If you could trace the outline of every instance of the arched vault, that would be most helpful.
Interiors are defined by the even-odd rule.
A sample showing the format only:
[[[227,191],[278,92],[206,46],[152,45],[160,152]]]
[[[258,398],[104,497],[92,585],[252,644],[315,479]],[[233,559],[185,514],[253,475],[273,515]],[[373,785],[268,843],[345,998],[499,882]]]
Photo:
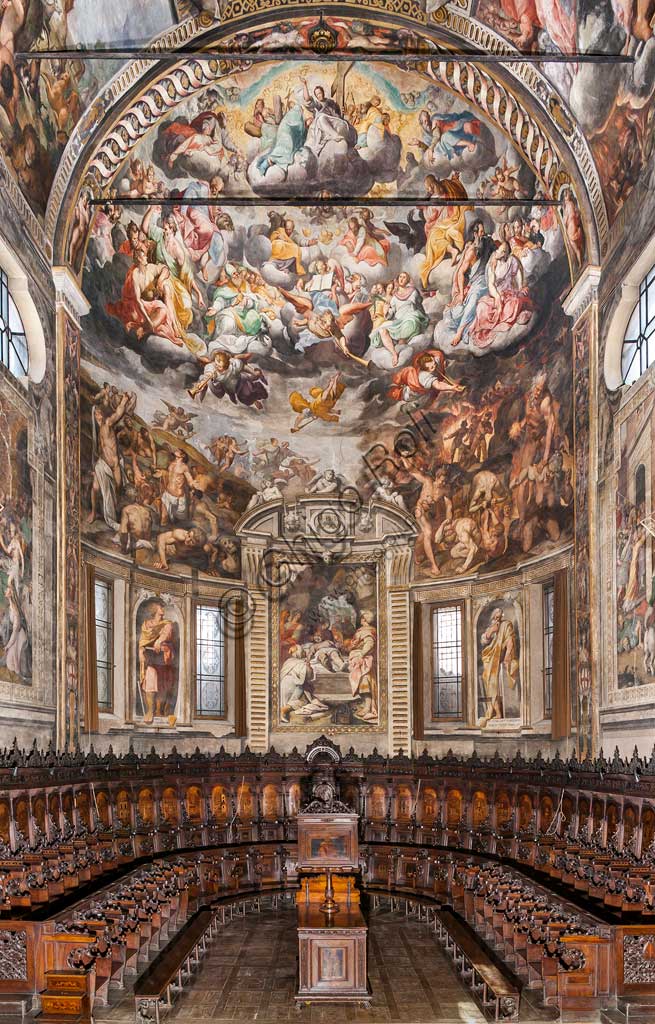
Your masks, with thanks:
[[[522,60],[489,64],[448,60],[448,52],[461,53],[469,49],[508,56],[517,51],[505,40],[452,4],[427,15],[418,4],[405,2],[386,5],[386,11],[372,8],[366,13],[369,23],[399,26],[429,42],[438,55],[413,68],[427,80],[461,97],[468,105],[507,137],[532,169],[544,193],[558,199],[568,185],[575,194],[585,225],[587,260],[597,263],[607,243],[608,219],[599,175],[586,139],[560,95],[536,64]],[[110,186],[118,170],[142,138],[184,100],[226,77],[235,66],[221,60],[185,56],[176,64],[137,60],[124,67],[109,83],[72,132],[51,190],[46,217],[46,230],[58,264],[65,262],[75,203],[82,189],[88,188],[100,195]],[[270,22],[275,3],[247,4],[240,0],[223,5],[223,21],[219,26],[207,13],[189,19],[159,38],[156,45],[164,49],[225,49],[234,44],[235,35]],[[353,3],[320,5],[323,15],[362,16],[362,6]],[[309,4],[285,5],[285,21],[315,17]],[[271,52],[271,62],[283,59],[279,53]],[[372,52],[369,59],[384,60]]]

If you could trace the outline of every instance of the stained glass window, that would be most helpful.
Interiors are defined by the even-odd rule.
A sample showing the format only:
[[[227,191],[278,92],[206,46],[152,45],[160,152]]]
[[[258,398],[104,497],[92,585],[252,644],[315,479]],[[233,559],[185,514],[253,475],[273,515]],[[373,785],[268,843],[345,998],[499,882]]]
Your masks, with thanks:
[[[462,642],[462,607],[459,603],[454,605],[434,607],[432,611],[432,718],[462,718],[462,691],[463,665]]]
[[[96,679],[97,701],[99,710],[111,711],[113,706],[113,589],[111,583],[100,579],[96,579],[94,588],[95,600],[95,627]]]
[[[21,317],[10,293],[7,275],[0,268],[0,359],[13,375],[17,377],[27,376],[29,363],[27,341]]]
[[[196,605],[196,714],[201,717],[224,717],[226,713],[225,684],[225,642],[223,610],[215,606]]]

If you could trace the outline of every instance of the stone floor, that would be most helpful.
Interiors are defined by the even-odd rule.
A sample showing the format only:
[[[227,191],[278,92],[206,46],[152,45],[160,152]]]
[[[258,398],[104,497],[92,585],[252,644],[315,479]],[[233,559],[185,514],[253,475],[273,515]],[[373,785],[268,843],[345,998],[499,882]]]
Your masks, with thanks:
[[[431,931],[423,924],[407,921],[403,915],[387,913],[371,917],[369,935],[369,979],[373,994],[371,1009],[332,1004],[304,1006],[297,1010],[293,999],[296,982],[297,936],[295,926],[295,909],[278,912],[265,912],[232,921],[215,939],[195,981],[175,1001],[172,1011],[162,1015],[162,1024],[202,1024],[235,1021],[277,1024],[282,1021],[315,1022],[360,1022],[398,1024],[482,1024],[485,1019],[466,989],[462,986]],[[115,1024],[134,1024],[134,1001],[130,991],[114,1006],[96,1009],[94,1020]]]

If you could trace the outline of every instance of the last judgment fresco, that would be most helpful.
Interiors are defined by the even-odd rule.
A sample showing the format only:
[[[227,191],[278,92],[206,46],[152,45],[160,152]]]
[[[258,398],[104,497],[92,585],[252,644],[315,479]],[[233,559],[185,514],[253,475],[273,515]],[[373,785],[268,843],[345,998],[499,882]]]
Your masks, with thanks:
[[[569,261],[582,261],[585,242],[573,193],[565,190],[558,210],[529,202],[541,193],[533,173],[502,134],[425,76],[372,60],[353,64],[270,63],[237,71],[179,105],[141,140],[113,180],[114,195],[152,200],[150,205],[106,203],[91,220],[88,195],[81,196],[71,237],[70,261],[83,266],[83,287],[93,306],[84,326],[83,377],[85,538],[97,546],[166,572],[191,567],[228,578],[240,571],[234,527],[244,509],[273,499],[291,502],[301,493],[336,495],[346,484],[412,512],[419,528],[414,569],[419,577],[454,576],[504,566],[553,549],[571,536],[573,502],[571,424],[571,339],[559,300],[570,282]],[[400,206],[395,197],[423,195],[454,201],[450,206]],[[369,197],[354,205],[323,207],[319,200],[336,194]],[[513,200],[504,206],[460,205],[467,196]],[[269,206],[237,206],[233,197],[276,198]],[[413,425],[412,446],[398,440]],[[308,197],[304,206],[283,203],[296,196]]]

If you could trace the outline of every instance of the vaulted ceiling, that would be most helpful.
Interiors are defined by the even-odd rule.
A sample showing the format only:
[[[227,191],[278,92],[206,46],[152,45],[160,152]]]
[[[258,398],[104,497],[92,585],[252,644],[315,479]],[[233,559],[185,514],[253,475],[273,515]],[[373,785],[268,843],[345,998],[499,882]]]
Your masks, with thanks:
[[[285,5],[282,26],[278,7],[234,0],[217,4],[212,0],[117,0],[99,15],[96,0],[23,0],[8,5],[0,17],[7,44],[3,50],[0,95],[0,132],[4,157],[22,192],[40,218],[44,217],[59,168],[66,184],[82,148],[88,145],[139,83],[155,78],[160,68],[151,62],[129,60],[127,54],[100,61],[82,53],[75,60],[35,60],[19,55],[40,50],[138,49],[156,39],[165,50],[208,45],[211,39],[231,33],[235,47],[244,45],[243,31],[254,19],[267,17],[270,25],[247,45],[253,48],[297,49],[307,44],[306,29],[290,26],[294,5]],[[407,50],[428,38],[459,50],[625,55],[631,62],[623,64],[589,63],[521,64],[476,66],[494,79],[509,83],[521,101],[532,93],[535,115],[570,144],[590,193],[599,181],[609,221],[614,218],[636,181],[649,149],[650,101],[655,83],[655,45],[648,16],[637,3],[581,0],[452,0],[444,6],[428,2],[387,3],[371,5],[367,16],[391,19],[399,26],[398,46]],[[362,7],[339,6],[339,43],[352,50],[380,47],[369,24],[357,21]],[[52,238],[65,187],[52,197],[48,235]],[[603,234],[600,196],[591,196],[593,218]],[[477,100],[484,96],[484,75],[475,88]],[[455,68],[465,80],[472,65]],[[298,8],[307,14],[308,4]]]
[[[0,16],[5,39],[0,116],[6,172],[16,202],[30,204],[33,228],[57,263],[69,262],[92,306],[83,338],[83,475],[89,502],[86,540],[115,555],[126,534],[118,524],[126,506],[153,509],[171,458],[187,459],[198,494],[213,495],[196,517],[199,566],[216,568],[199,539],[231,528],[248,503],[282,494],[291,501],[309,486],[329,488],[330,475],[355,486],[364,500],[381,491],[415,515],[420,529],[416,571],[427,578],[509,567],[570,542],[573,526],[573,414],[570,333],[560,300],[586,263],[600,261],[612,226],[648,159],[655,63],[652,27],[638,5],[582,0],[451,0],[446,5],[400,0],[358,5],[248,3],[244,0],[199,5],[179,0],[174,13],[168,0],[118,0],[100,20],[96,0],[12,0]],[[127,422],[120,439],[125,477],[113,512],[94,484],[95,410],[119,410]],[[427,424],[418,460],[404,460],[394,446],[410,416]],[[151,568],[169,570],[165,555],[148,539],[133,556]],[[144,49],[153,40],[166,59],[151,59]],[[72,51],[78,55],[29,57],[36,51]],[[100,61],[88,49],[112,51]]]

